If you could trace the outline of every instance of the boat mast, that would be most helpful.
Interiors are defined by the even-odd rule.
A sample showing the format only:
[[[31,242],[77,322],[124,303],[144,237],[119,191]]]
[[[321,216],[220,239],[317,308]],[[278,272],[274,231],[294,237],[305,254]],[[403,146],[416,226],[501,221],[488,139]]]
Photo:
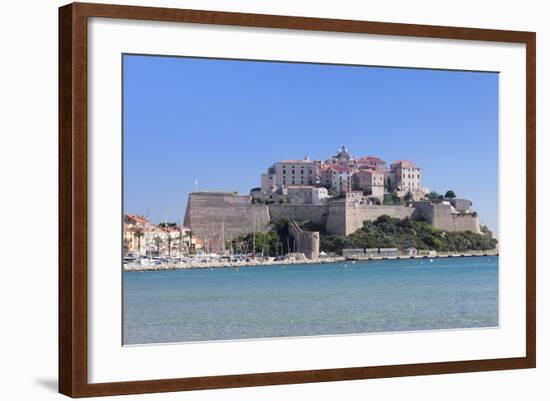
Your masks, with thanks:
[[[253,216],[253,251],[254,257],[256,253],[255,250],[255,246],[256,242],[255,238],[256,232],[256,218],[254,213]]]
[[[170,253],[170,240],[169,238],[170,234],[168,230],[167,221],[167,211],[165,208],[165,224],[164,228],[167,235],[167,251],[169,255]],[[165,255],[166,257],[166,252]]]
[[[221,236],[221,240],[222,244],[221,243],[222,249],[222,253],[226,252],[225,251],[225,217],[223,217],[222,220]]]

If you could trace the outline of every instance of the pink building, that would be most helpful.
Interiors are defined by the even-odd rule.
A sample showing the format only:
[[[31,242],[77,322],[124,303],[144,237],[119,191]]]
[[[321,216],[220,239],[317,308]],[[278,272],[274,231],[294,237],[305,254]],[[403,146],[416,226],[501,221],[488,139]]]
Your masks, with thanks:
[[[385,186],[385,172],[381,171],[361,169],[353,175],[353,181],[354,187],[366,191],[371,195],[383,199]]]
[[[359,169],[375,170],[377,171],[384,172],[388,169],[385,161],[377,157],[373,156],[366,156],[356,160],[356,164]]]

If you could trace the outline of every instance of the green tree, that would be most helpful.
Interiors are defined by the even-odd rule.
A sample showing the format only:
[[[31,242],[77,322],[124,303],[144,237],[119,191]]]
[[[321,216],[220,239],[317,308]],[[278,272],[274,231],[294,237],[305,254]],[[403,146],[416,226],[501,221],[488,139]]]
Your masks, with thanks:
[[[387,179],[387,187],[388,191],[392,191],[393,189],[392,181],[391,180],[389,176]]]
[[[183,232],[180,226],[180,229],[178,237],[178,244],[180,257],[181,257],[183,249],[183,240],[184,240],[183,236]]]
[[[187,234],[187,235],[189,238],[189,248],[190,252],[191,250],[196,251],[195,246],[193,244],[193,233],[190,229]]]
[[[389,194],[385,194],[384,197],[383,201],[383,205],[400,205],[404,204],[404,203],[403,199],[399,197],[396,193],[391,193]]]
[[[164,228],[165,227],[176,227],[177,225],[177,223],[173,222],[169,222],[167,223],[163,222],[158,224],[158,227]]]
[[[425,197],[430,200],[435,200],[439,199],[440,194],[435,191],[432,191],[425,195]]]
[[[236,239],[237,247],[241,249],[251,250],[255,254],[267,256],[274,256],[277,254],[280,240],[278,233],[274,230],[273,230],[266,233],[258,232],[254,234],[252,233],[247,234]]]
[[[157,251],[157,255],[160,255],[160,246],[162,242],[162,241],[161,237],[157,235],[157,236],[154,237],[154,241]]]
[[[170,234],[168,232],[167,238],[168,254],[169,258],[171,255],[171,250],[172,238]]]
[[[490,236],[488,237],[493,237],[493,233],[492,232],[489,228],[489,227],[485,225],[481,225],[480,230],[483,234]]]
[[[448,199],[452,199],[456,198],[456,195],[454,191],[452,190],[448,190],[445,194],[445,198]]]
[[[140,229],[139,229],[135,232],[134,236],[135,235],[138,241],[138,253],[141,253],[141,239],[144,235],[144,232]]]

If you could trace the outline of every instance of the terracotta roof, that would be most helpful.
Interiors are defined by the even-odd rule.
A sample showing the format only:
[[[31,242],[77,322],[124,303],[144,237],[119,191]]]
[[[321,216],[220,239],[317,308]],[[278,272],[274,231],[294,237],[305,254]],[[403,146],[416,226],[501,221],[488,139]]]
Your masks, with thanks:
[[[410,168],[418,168],[418,167],[414,162],[407,160],[397,160],[391,165],[394,166],[401,165],[401,167]]]
[[[373,175],[373,174],[377,174],[384,175],[384,173],[385,172],[372,169],[361,169],[357,172],[360,173],[367,173]]]
[[[132,214],[128,215],[126,215],[126,218],[136,221],[136,223],[148,223],[148,220],[143,216]]]
[[[356,160],[358,161],[356,162],[372,162],[385,163],[385,161],[384,160],[379,158],[380,157],[372,156],[365,156]]]
[[[334,164],[336,165],[331,165],[329,168],[329,170],[333,170],[342,173],[348,172],[348,173],[352,171],[349,167],[340,165],[338,164]]]
[[[309,160],[283,160],[278,163],[294,163],[292,164],[301,163],[310,164],[314,162],[315,161]]]
[[[162,230],[166,232],[179,232],[180,230],[180,228],[176,226],[171,226],[167,227],[158,227]]]

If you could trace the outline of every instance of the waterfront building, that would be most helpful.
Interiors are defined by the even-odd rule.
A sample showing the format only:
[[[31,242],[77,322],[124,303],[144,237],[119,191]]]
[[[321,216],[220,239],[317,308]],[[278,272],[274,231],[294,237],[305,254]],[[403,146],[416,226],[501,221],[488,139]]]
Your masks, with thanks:
[[[138,242],[139,238],[134,234],[133,228],[130,224],[124,223],[123,228],[123,245],[124,253],[133,253],[137,252],[138,246]]]
[[[342,253],[343,257],[348,258],[352,258],[363,257],[364,255],[364,250],[361,248],[343,248]]]
[[[397,248],[380,248],[379,251],[379,256],[384,257],[395,257],[399,256],[399,249]]]
[[[378,252],[378,248],[366,248],[364,251],[365,256],[368,257],[375,257],[379,255]]]
[[[124,215],[124,224],[126,224],[130,226],[139,226],[144,227],[150,225],[149,220],[143,216],[134,214],[129,214],[131,215]]]
[[[125,215],[123,229],[123,244],[125,254],[138,254],[142,256],[179,256],[182,254],[186,254],[198,248],[198,240],[191,235],[190,228],[182,226],[171,226],[165,227],[152,225],[147,219],[142,216],[132,215]]]

